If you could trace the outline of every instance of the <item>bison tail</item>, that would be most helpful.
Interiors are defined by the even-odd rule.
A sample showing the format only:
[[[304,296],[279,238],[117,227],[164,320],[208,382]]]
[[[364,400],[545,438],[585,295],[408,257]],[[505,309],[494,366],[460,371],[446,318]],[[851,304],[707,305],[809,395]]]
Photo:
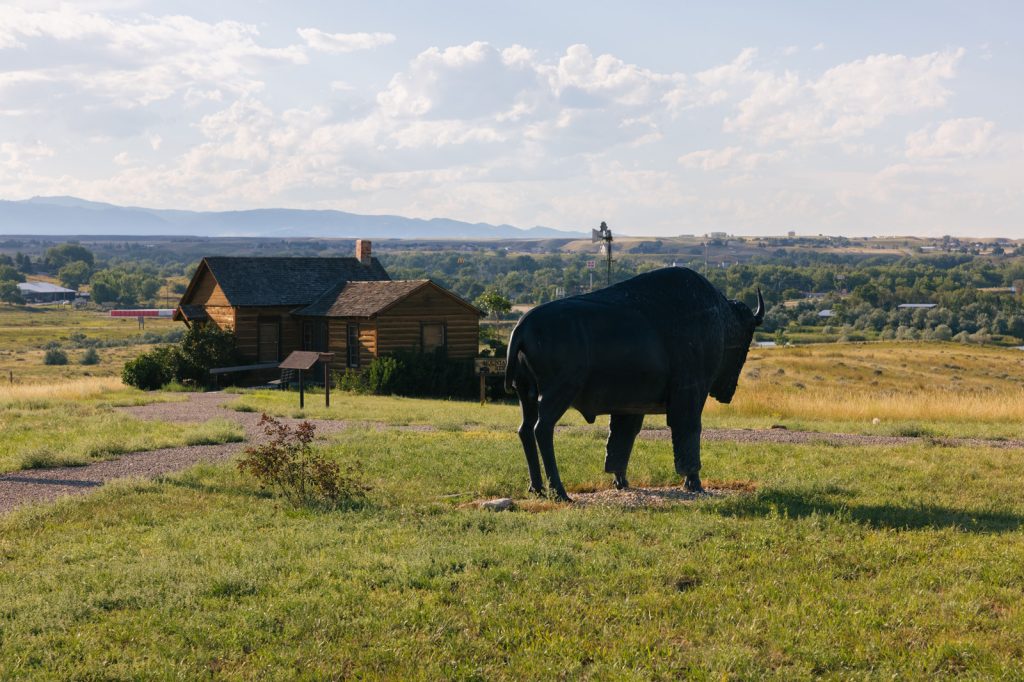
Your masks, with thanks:
[[[505,375],[505,390],[511,392],[514,387],[514,382],[517,372],[519,359],[518,359],[521,343],[518,334],[518,327],[512,333],[507,352],[507,359]]]

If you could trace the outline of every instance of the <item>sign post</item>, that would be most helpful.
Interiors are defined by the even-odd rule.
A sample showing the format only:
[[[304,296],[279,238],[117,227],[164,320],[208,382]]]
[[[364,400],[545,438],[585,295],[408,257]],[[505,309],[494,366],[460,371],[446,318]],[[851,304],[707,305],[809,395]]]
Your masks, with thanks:
[[[328,365],[330,360],[334,358],[334,353],[330,353],[314,351],[293,351],[285,360],[277,366],[281,369],[293,369],[298,371],[300,395],[300,409],[304,408],[304,377],[303,372],[313,368],[317,362],[324,362],[325,399],[325,406],[330,407],[330,386]]]
[[[486,401],[486,380],[488,376],[495,375],[503,375],[506,369],[507,362],[506,358],[490,357],[485,357],[481,358],[475,358],[474,362],[476,374],[480,377],[480,401],[483,406]]]

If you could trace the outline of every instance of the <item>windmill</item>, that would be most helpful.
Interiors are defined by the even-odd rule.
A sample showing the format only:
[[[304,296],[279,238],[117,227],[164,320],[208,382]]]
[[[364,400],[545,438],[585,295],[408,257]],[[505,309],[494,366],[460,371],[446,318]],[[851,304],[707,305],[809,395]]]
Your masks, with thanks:
[[[612,243],[613,239],[611,230],[603,220],[598,229],[592,229],[592,243],[603,242],[601,248],[601,253],[606,256],[607,271],[606,280],[606,286],[610,286],[611,270],[613,260],[612,255]]]

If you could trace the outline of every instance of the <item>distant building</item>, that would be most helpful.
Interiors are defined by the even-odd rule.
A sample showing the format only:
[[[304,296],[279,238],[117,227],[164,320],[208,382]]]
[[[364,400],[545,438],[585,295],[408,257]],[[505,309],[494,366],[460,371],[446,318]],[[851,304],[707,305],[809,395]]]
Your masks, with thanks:
[[[27,303],[43,303],[65,301],[74,301],[77,293],[75,290],[69,289],[45,282],[28,282],[16,284],[20,293]]]
[[[931,303],[904,303],[897,306],[898,309],[929,309],[937,307],[937,304]]]
[[[832,309],[823,309],[818,313],[818,317],[823,318],[830,318],[834,316],[834,313]]]

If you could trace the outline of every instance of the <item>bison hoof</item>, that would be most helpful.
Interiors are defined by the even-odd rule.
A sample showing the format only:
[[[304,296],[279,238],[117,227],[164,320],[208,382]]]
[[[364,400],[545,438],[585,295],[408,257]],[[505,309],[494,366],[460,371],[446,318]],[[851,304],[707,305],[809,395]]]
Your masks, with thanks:
[[[573,501],[568,495],[564,489],[553,491],[553,496],[556,501],[561,502],[570,503]]]
[[[533,486],[531,485],[528,490],[528,494],[535,495],[542,497],[546,496],[545,489],[541,486],[542,487]]]
[[[629,488],[629,483],[626,477],[625,473],[615,473],[613,476],[613,484],[616,489],[621,490]]]
[[[704,490],[699,476],[694,475],[690,475],[685,478],[683,487],[685,491],[695,493],[702,493]]]

